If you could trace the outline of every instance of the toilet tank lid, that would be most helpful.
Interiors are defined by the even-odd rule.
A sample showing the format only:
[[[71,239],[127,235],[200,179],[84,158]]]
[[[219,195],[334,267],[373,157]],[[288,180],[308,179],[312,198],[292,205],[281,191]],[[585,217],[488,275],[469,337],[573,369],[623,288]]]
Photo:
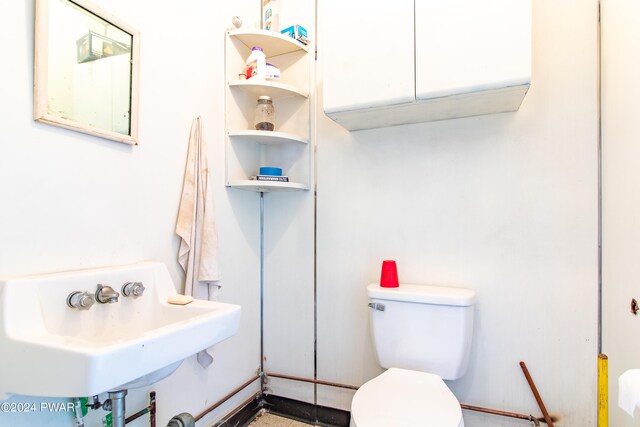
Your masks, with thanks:
[[[375,299],[421,303],[438,305],[461,306],[470,306],[475,304],[476,300],[475,291],[463,288],[425,285],[403,284],[395,288],[386,288],[382,287],[377,283],[370,283],[367,288],[367,293],[370,298]]]

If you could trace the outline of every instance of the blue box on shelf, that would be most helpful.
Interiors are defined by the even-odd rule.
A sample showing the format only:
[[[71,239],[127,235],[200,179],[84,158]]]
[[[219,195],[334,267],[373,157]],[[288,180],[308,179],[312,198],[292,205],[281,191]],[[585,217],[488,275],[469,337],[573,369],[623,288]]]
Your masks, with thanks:
[[[309,44],[308,34],[306,29],[300,25],[296,24],[288,27],[280,32],[293,38],[306,45]]]
[[[267,176],[282,176],[282,170],[281,168],[271,167],[260,167],[259,172],[260,175]]]

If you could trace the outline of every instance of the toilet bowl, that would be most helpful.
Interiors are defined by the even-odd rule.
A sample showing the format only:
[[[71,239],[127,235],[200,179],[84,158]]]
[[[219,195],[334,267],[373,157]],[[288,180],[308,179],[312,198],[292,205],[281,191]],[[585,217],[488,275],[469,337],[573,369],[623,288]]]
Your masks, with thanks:
[[[353,397],[351,408],[351,427],[464,427],[460,404],[442,379],[455,380],[461,378],[466,372],[472,339],[475,292],[469,289],[405,284],[395,288],[384,288],[377,284],[370,284],[367,288],[370,309],[371,332],[378,362],[387,371],[363,384]]]
[[[351,407],[351,427],[463,427],[464,423],[459,402],[440,377],[434,374],[397,368],[391,368],[364,384],[354,395]]]

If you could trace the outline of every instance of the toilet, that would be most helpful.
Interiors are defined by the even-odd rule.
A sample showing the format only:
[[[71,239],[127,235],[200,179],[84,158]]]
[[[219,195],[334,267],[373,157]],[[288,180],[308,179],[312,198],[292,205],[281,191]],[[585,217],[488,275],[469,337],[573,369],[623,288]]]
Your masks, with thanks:
[[[361,386],[354,395],[351,406],[351,427],[464,427],[460,404],[443,380],[456,380],[464,375],[467,368],[472,338],[475,291],[459,288],[402,284],[395,288],[382,288],[377,283],[368,285],[367,292],[369,299],[371,330],[378,362],[386,371]]]

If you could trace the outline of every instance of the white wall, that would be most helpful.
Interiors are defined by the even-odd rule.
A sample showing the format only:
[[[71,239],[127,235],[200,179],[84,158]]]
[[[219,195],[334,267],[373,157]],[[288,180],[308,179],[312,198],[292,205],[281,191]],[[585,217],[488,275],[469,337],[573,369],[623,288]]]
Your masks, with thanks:
[[[525,361],[550,412],[560,417],[559,426],[594,426],[596,418],[597,238],[597,149],[596,82],[597,0],[538,0],[533,3],[533,85],[518,112],[349,133],[320,113],[318,117],[318,347],[319,378],[358,385],[380,373],[369,336],[366,285],[378,280],[382,259],[396,259],[401,282],[465,286],[477,290],[478,301],[471,365],[465,378],[449,384],[461,402],[521,413],[541,415],[518,364]],[[520,426],[528,423],[465,412],[466,426]],[[318,404],[349,409],[351,394],[321,387]],[[320,12],[318,45],[320,69],[323,57],[322,34],[331,28]]]
[[[0,2],[0,37],[6,41],[0,73],[3,88],[0,106],[0,242],[0,275],[19,275],[122,264],[146,260],[158,260],[167,264],[174,280],[181,289],[183,277],[175,258],[179,242],[173,231],[180,197],[191,121],[195,115],[202,115],[213,179],[219,227],[220,260],[223,277],[222,301],[242,304],[243,310],[239,334],[216,347],[213,366],[204,372],[191,358],[172,376],[153,387],[158,393],[158,425],[163,425],[175,414],[186,411],[196,414],[251,377],[259,365],[258,269],[259,201],[257,194],[229,190],[224,187],[223,94],[223,67],[224,31],[230,24],[230,17],[237,14],[250,21],[259,20],[258,0],[225,3],[187,0],[178,3],[117,0],[94,0],[97,4],[141,31],[140,146],[132,147],[32,121],[34,1]],[[68,414],[0,414],[0,426],[68,426],[71,421]],[[148,389],[131,391],[127,399],[130,414],[146,406]],[[204,419],[201,425],[210,424],[256,390],[257,385]],[[147,417],[143,417],[133,425],[146,426]],[[95,413],[90,425],[102,425]]]
[[[638,166],[640,127],[640,107],[638,103],[640,92],[637,81],[640,70],[640,53],[637,46],[640,35],[640,3],[627,0],[604,0],[602,4],[602,50],[603,66],[602,70],[603,170],[603,352],[609,356],[609,403],[610,425],[618,427],[640,426],[640,418],[637,410],[635,421],[618,407],[618,378],[625,370],[640,368],[640,341],[638,337],[640,318],[632,315],[629,308],[632,297],[640,300],[638,285],[640,274],[638,259],[640,236],[640,225],[637,220],[640,213],[640,201],[637,196],[640,190],[640,175]]]

